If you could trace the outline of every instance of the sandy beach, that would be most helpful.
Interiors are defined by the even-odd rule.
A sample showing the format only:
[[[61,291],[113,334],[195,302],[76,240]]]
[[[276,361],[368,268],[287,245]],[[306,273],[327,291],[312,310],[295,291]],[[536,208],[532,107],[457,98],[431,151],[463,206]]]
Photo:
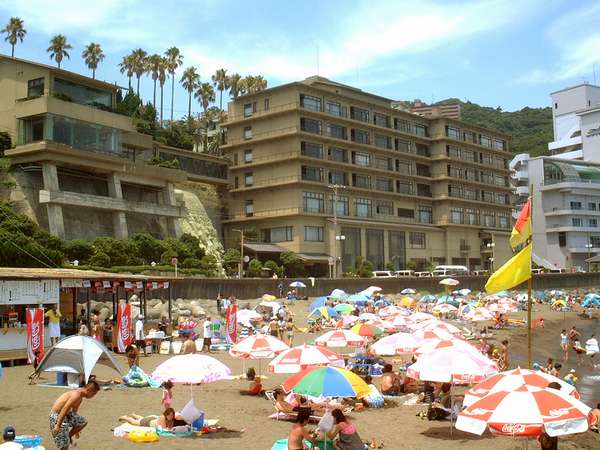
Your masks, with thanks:
[[[90,421],[77,444],[80,449],[137,449],[142,447],[188,449],[196,448],[217,449],[269,449],[276,440],[287,436],[291,423],[271,420],[268,416],[274,411],[272,403],[263,398],[241,397],[237,391],[249,385],[246,381],[230,380],[192,388],[196,406],[205,411],[207,418],[219,419],[219,425],[231,430],[193,438],[161,438],[158,442],[150,444],[133,443],[124,438],[113,437],[112,429],[119,425],[117,417],[133,412],[144,415],[161,413],[160,390],[148,388],[115,388],[101,391],[94,399],[84,402],[79,412]],[[523,449],[523,442],[505,437],[495,437],[487,432],[481,437],[450,429],[450,421],[442,422],[423,420],[415,416],[422,406],[399,406],[391,408],[367,410],[350,414],[363,440],[374,437],[389,449],[474,449],[492,448],[499,449]],[[3,379],[0,383],[0,426],[13,425],[19,434],[41,434],[47,449],[54,448],[48,425],[48,414],[54,399],[63,393],[65,389],[27,385],[27,376],[31,370],[30,366],[5,367]],[[575,325],[584,330],[583,339],[587,339],[587,330],[598,327],[598,321],[578,318],[577,311],[565,314],[550,311],[547,306],[535,305],[534,318],[544,317],[544,328],[534,330],[534,361],[545,362],[548,357],[560,358],[559,338],[560,330]],[[526,361],[526,328],[506,329],[496,334],[495,340],[509,339],[511,351],[511,368]],[[589,432],[560,438],[560,449],[600,449],[600,435]],[[190,387],[177,385],[174,389],[174,408],[182,408],[190,397]],[[242,374],[243,362],[221,352],[212,354],[231,368],[234,374]],[[141,367],[148,373],[169,356],[163,355],[141,357]],[[299,325],[303,325],[308,301],[299,301],[291,306]],[[584,399],[591,407],[600,401],[600,389],[595,385],[595,390],[583,392]],[[100,378],[114,378],[118,374],[99,364],[94,372]],[[267,389],[275,387],[287,378],[283,375],[270,376],[263,384]],[[313,340],[317,335],[297,334],[295,344]],[[576,364],[574,353],[569,363],[564,365],[563,376]],[[44,374],[38,384],[56,379],[53,373]],[[581,367],[580,382],[591,370],[587,360],[588,368]],[[258,368],[258,361],[245,364]],[[537,443],[530,441],[530,448],[537,448]],[[512,315],[524,318],[525,312]],[[262,361],[263,373],[268,361]],[[120,355],[124,368],[127,362]],[[215,313],[212,306],[206,312]]]

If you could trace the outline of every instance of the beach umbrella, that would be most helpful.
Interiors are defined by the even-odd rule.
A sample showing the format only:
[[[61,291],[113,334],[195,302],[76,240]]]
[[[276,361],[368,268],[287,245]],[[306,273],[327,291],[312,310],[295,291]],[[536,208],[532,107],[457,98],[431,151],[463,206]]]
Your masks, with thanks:
[[[376,355],[383,356],[391,356],[399,354],[411,354],[422,345],[423,341],[411,334],[399,332],[382,338],[373,344],[370,348]]]
[[[451,324],[446,322],[439,321],[435,322],[431,321],[429,322],[425,322],[425,325],[423,329],[427,331],[432,330],[440,330],[444,331],[453,335],[457,335],[462,334],[462,330]]]
[[[172,357],[162,363],[152,372],[152,379],[162,382],[169,380],[174,383],[179,384],[200,384],[209,383],[224,379],[231,375],[231,370],[221,362],[214,358],[209,356],[198,354],[185,354]]]
[[[399,316],[394,317],[391,323],[393,327],[398,328],[407,328],[409,325],[413,323],[410,319],[409,317],[399,315]]]
[[[445,278],[439,282],[439,284],[447,286],[455,286],[460,284],[461,283],[457,280],[450,278]]]
[[[407,308],[411,308],[415,307],[416,303],[417,303],[416,300],[410,297],[403,297],[400,301],[400,306],[406,307]]]
[[[366,321],[369,320],[376,320],[380,318],[375,314],[371,313],[363,313],[359,315],[359,319],[362,320]]]
[[[456,338],[452,338],[454,339],[446,340],[428,339],[424,340],[422,345],[414,352],[418,354],[425,354],[430,353],[440,348],[451,346],[472,354],[476,358],[480,358],[486,363],[490,360],[475,347],[469,343],[463,340]]]
[[[458,308],[450,304],[446,303],[444,304],[440,304],[436,305],[433,309],[434,312],[443,313],[449,313],[458,311]]]
[[[257,312],[261,313],[263,312],[272,316],[275,316],[282,305],[279,303],[274,301],[270,301],[265,300],[261,302],[254,308]]]
[[[455,345],[451,342],[445,342],[433,351],[429,353],[420,356],[417,362],[408,367],[407,374],[409,377],[425,381],[440,382],[446,382],[458,384],[473,383],[482,381],[498,372],[496,364],[492,361],[482,355],[477,356]]]
[[[346,300],[351,303],[355,303],[364,304],[368,302],[370,298],[371,297],[367,295],[362,293],[357,293],[359,294],[354,294],[349,296]]]
[[[381,287],[375,286],[371,286],[369,287],[363,291],[361,292],[367,293],[367,292],[371,293],[371,295],[376,292],[379,292],[383,290]]]
[[[276,300],[277,297],[273,295],[269,294],[262,294],[264,295],[260,298],[263,300],[267,302],[270,302]]]
[[[232,346],[229,351],[230,355],[237,358],[246,359],[259,359],[272,358],[283,351],[289,349],[289,346],[279,339],[273,336],[257,333],[241,340]]]
[[[289,287],[296,288],[306,288],[306,286],[303,282],[297,281],[293,281],[295,282],[290,283]]]
[[[346,314],[347,315],[343,315],[341,319],[339,320],[337,324],[337,328],[343,328],[353,324],[357,321],[359,320],[357,316]]]
[[[393,326],[391,322],[382,320],[383,319],[377,318],[376,319],[368,320],[365,323],[365,324],[374,326],[386,332],[395,332],[396,328]]]
[[[403,310],[394,305],[391,305],[386,307],[379,310],[379,314],[381,317],[385,317],[394,316],[401,313]]]
[[[574,386],[558,378],[544,372],[526,369],[517,368],[509,371],[501,372],[474,386],[465,393],[463,405],[467,407],[489,394],[501,391],[512,391],[523,385],[534,386],[540,388],[545,388],[552,382],[558,383],[561,387],[560,391],[572,396],[577,399],[581,398]]]
[[[306,344],[300,346],[294,347],[284,351],[274,358],[268,365],[268,372],[280,374],[286,373],[297,373],[308,368],[318,366],[327,366],[344,367],[344,359],[338,354],[325,348]]]
[[[334,289],[329,296],[329,298],[336,300],[345,300],[348,296],[348,294],[344,291],[340,289]]]
[[[253,322],[257,322],[263,319],[262,315],[253,310],[246,309],[242,309],[237,312],[237,322],[247,327],[251,327]]]
[[[342,304],[335,305],[333,308],[337,313],[342,314],[349,314],[353,312],[355,308],[353,306],[346,303],[340,303]]]
[[[431,314],[422,312],[417,312],[413,314],[408,317],[414,322],[420,322],[430,320],[437,320],[436,317]]]
[[[416,290],[415,290],[411,288],[404,288],[400,293],[404,295],[409,294],[416,294]]]
[[[383,335],[384,331],[376,326],[365,323],[357,323],[349,330],[361,336],[371,338]]]
[[[470,290],[472,289],[464,288],[457,291],[459,295],[464,296],[468,296],[472,291]]]
[[[588,406],[571,396],[556,389],[526,385],[522,385],[511,391],[498,391],[485,396],[473,403],[459,414],[455,428],[478,435],[482,435],[486,428],[495,434],[507,435],[515,437],[535,437],[545,432],[550,436],[557,436],[576,433],[582,433],[588,430],[591,419],[589,415],[591,410]]]
[[[494,315],[487,309],[482,307],[473,309],[466,314],[465,318],[474,322],[477,321],[483,321],[494,320]]]
[[[369,386],[359,376],[348,370],[335,367],[327,367],[323,368],[317,368],[307,369],[287,379],[282,385],[283,389],[287,392],[291,392],[316,397],[361,397],[368,394],[370,390]]]
[[[309,305],[308,310],[311,311],[312,311],[317,308],[325,305],[327,301],[327,297],[323,296],[322,297],[318,297]]]
[[[434,295],[428,294],[420,298],[419,302],[428,303],[437,302],[437,297]]]
[[[332,330],[315,339],[315,345],[327,347],[363,346],[365,342],[365,338],[349,330]]]
[[[323,306],[324,307],[319,307],[313,310],[308,316],[309,318],[321,315],[320,316],[326,319],[337,316],[337,313],[335,309],[331,307]]]

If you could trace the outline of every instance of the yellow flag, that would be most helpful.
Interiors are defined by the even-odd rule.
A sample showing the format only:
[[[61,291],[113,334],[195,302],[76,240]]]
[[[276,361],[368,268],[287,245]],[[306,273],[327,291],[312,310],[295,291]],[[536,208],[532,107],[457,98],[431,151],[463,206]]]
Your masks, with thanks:
[[[530,279],[531,277],[531,264],[532,244],[529,244],[490,276],[485,286],[485,290],[489,293],[495,293],[504,290],[510,289]]]

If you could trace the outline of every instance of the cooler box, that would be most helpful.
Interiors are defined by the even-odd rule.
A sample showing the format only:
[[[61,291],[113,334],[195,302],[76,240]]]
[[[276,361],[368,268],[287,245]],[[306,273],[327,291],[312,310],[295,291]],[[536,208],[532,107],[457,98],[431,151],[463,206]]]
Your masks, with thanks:
[[[56,384],[60,386],[66,386],[67,384],[67,374],[62,372],[57,372],[56,375]]]
[[[203,428],[204,424],[204,412],[201,412],[200,417],[199,417],[191,424],[192,430],[196,431],[200,431]]]

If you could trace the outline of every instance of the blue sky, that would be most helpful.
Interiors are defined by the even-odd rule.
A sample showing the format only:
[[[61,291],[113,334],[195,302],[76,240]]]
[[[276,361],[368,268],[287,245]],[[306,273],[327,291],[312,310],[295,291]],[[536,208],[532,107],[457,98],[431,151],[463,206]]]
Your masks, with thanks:
[[[127,86],[127,78],[119,73],[117,66],[122,56],[137,47],[159,54],[172,45],[179,46],[184,56],[184,67],[196,65],[204,81],[219,67],[243,74],[263,74],[271,86],[317,74],[324,76],[393,99],[421,99],[428,102],[453,97],[470,100],[479,104],[513,110],[528,106],[548,106],[549,92],[585,81],[594,82],[594,66],[600,84],[600,1],[580,0],[505,0],[457,1],[453,0],[339,1],[332,0],[276,1],[179,0],[175,1],[139,0],[52,1],[28,0],[0,0],[0,23],[15,15],[23,18],[28,32],[24,42],[16,47],[16,56],[51,64],[45,49],[52,34],[64,33],[72,45],[71,59],[63,62],[63,68],[88,74],[80,56],[83,46],[92,41],[100,43],[107,56],[97,71],[97,78]],[[187,94],[178,87],[175,96],[176,116],[187,112]],[[144,99],[152,99],[152,81],[148,78],[142,81]],[[2,53],[11,54],[8,43],[0,42]],[[170,104],[170,94],[166,92],[165,105]]]

